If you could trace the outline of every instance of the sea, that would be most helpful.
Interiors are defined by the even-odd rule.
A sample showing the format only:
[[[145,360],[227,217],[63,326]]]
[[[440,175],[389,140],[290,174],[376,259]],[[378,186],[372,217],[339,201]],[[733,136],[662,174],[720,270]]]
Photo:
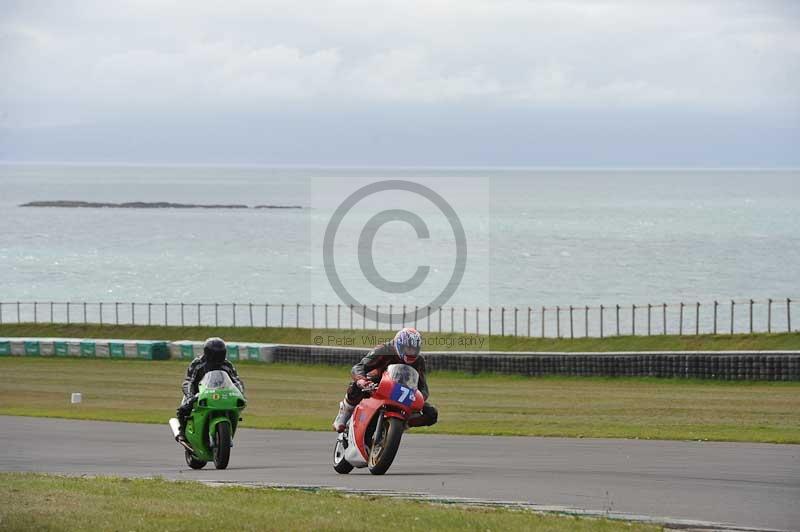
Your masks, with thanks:
[[[695,302],[703,303],[703,327],[710,327],[708,305],[720,301],[720,317],[733,299],[743,307],[736,324],[746,329],[746,302],[776,300],[775,321],[787,325],[781,305],[800,293],[800,170],[747,170],[391,168],[331,168],[77,164],[4,164],[0,165],[0,297],[3,321],[13,321],[13,302],[116,302],[250,305],[286,306],[284,320],[294,323],[297,306],[315,305],[315,320],[322,320],[321,307],[379,305],[382,310],[433,306],[434,327],[442,306],[446,328],[473,322],[480,308],[518,309],[519,328],[525,329],[532,308],[534,328],[539,328],[540,307],[566,309],[574,305],[577,321],[583,323],[583,309],[620,306],[629,321],[632,307],[687,304],[687,328],[693,327]],[[186,204],[245,204],[247,209],[161,208],[41,208],[20,206],[27,202],[49,200],[104,202],[172,202]],[[256,205],[301,207],[254,209]]]

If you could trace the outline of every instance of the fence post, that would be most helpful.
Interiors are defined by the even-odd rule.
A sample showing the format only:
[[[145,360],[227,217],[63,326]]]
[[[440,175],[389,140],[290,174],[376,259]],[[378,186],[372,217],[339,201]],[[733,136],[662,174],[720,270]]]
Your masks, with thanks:
[[[696,302],[696,314],[695,335],[699,335],[699,318],[700,306],[700,302]]]
[[[560,327],[560,308],[558,305],[556,308],[556,312],[557,332],[557,338],[561,338]]]
[[[734,333],[734,323],[735,305],[735,301],[731,299],[730,325],[730,334],[733,335]]]
[[[184,317],[184,304],[182,301],[180,304],[180,310],[181,326],[183,327],[185,322]]]
[[[147,307],[147,316],[148,316],[147,320],[148,326],[150,326],[152,322],[151,317],[152,306],[152,302],[148,302]],[[102,302],[101,304],[101,316],[102,314]]]
[[[772,301],[773,301],[770,297],[768,300],[768,333],[771,333],[771,316],[772,312],[771,311]]]
[[[17,321],[18,325],[21,321],[20,320],[20,303],[18,300],[16,303],[16,313]]]
[[[505,324],[505,308],[501,306],[501,336],[504,336]]]
[[[296,328],[299,328],[299,320],[300,304],[296,302]],[[339,322],[338,313],[338,308],[337,310],[337,329],[338,327]]]
[[[196,304],[197,310],[197,325],[198,327],[201,326],[201,304],[199,303]]]
[[[214,304],[215,326],[218,327],[219,322],[218,317],[219,317],[218,313],[218,309],[219,305],[216,301]]]
[[[545,338],[545,327],[546,329],[545,322],[545,317],[546,307],[542,306],[541,309],[541,338]]]
[[[268,328],[269,326],[268,319],[269,315],[268,313],[269,307],[269,303],[265,303],[264,307],[265,323],[265,328]]]
[[[787,318],[787,332],[791,332],[791,315],[790,311],[791,299],[787,298],[786,302]]]
[[[491,336],[492,332],[492,318],[491,320],[492,312],[492,306],[488,307],[488,336]]]
[[[517,332],[518,310],[518,309],[516,306],[514,309],[514,335],[515,337],[518,335]]]
[[[115,302],[115,325],[119,325],[119,302]]]
[[[427,320],[426,328],[426,332],[430,332],[431,330],[431,308],[429,304],[427,307],[427,311],[426,322]]]
[[[249,324],[252,329],[253,326],[253,305],[251,301],[248,305],[249,315]]]
[[[85,326],[87,323],[87,304],[84,300],[83,305],[83,320]]]
[[[651,313],[652,305],[648,303],[647,308],[647,335],[651,337]]]
[[[328,304],[324,304],[324,328],[327,329],[328,329]]]
[[[451,306],[451,315],[450,319],[451,329],[451,334],[454,333],[454,308],[455,307]],[[404,308],[404,320],[405,318],[405,306]]]
[[[70,324],[70,303],[68,300],[66,303],[66,318],[67,324]]]
[[[353,318],[354,318],[353,303],[349,304],[350,328],[352,330],[356,330],[354,329]]]
[[[362,329],[366,329],[366,305],[362,305]],[[378,325],[376,322],[376,330],[378,329]]]
[[[418,307],[416,304],[414,307],[414,328],[416,329],[418,325]]]
[[[528,306],[527,311],[527,337],[531,337],[531,314],[532,310],[530,306]]]
[[[100,302],[99,305],[99,322],[102,327],[103,324],[103,302]]]
[[[467,310],[465,306],[463,309],[463,331],[465,335],[467,331]]]
[[[574,306],[570,305],[569,310],[570,331],[570,338],[572,339],[574,338],[573,327],[573,307]]]
[[[2,311],[3,313],[3,304],[4,303],[0,302],[0,324],[4,323],[3,322]],[[52,302],[51,304],[51,324],[52,322]]]
[[[636,321],[635,316],[636,306],[634,303],[632,306],[632,336],[636,336]]]
[[[585,330],[584,338],[588,338],[588,333],[589,321],[588,317],[589,311],[589,306],[587,305],[584,310],[585,310],[584,322]]]
[[[390,331],[393,327],[393,316],[392,314],[393,310],[393,306],[391,303],[389,306],[389,329]]]
[[[604,306],[601,304],[599,308],[600,318],[599,316],[600,326],[600,339],[604,338],[604,310]]]
[[[682,302],[680,303],[679,322],[679,336],[683,336],[683,315],[684,303]]]
[[[337,304],[337,329],[341,329],[340,313],[341,311],[341,304]]]
[[[281,308],[280,327],[284,329],[285,306],[285,303],[281,303]],[[327,304],[326,306],[326,329],[327,327]]]
[[[442,331],[442,308],[443,307],[439,306],[438,311],[438,332],[441,333]]]
[[[168,304],[166,301],[164,304],[164,322],[165,326],[168,325]]]
[[[751,335],[753,332],[753,309],[754,301],[750,298],[749,305],[749,329]]]
[[[401,328],[405,328],[406,316],[406,305],[403,305],[402,308],[402,313]]]
[[[479,335],[479,314],[480,308],[478,307],[477,306],[475,310],[476,330],[476,335]]]
[[[312,303],[311,305],[312,315],[312,329],[315,329],[316,327],[315,314],[315,304]]]
[[[50,323],[54,323],[54,302],[50,301]],[[0,317],[2,314],[2,304],[0,304]],[[0,319],[0,324],[2,321],[2,319]]]
[[[667,335],[667,323],[666,316],[667,304],[663,302],[662,307],[662,333],[663,335]]]
[[[713,325],[713,334],[717,336],[717,325],[718,305],[718,301],[714,300]]]
[[[620,319],[619,321],[620,305],[616,303],[616,335],[620,337]]]
[[[232,303],[232,323],[233,327],[236,327],[236,303]]]
[[[131,324],[134,325],[135,325],[135,303],[133,302],[131,302]]]

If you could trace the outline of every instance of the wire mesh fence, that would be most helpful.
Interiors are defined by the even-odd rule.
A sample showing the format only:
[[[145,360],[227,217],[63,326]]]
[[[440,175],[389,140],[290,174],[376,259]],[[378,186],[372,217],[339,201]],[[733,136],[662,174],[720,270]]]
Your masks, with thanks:
[[[485,335],[562,338],[630,336],[723,334],[793,332],[792,313],[796,297],[764,300],[742,299],[723,301],[663,303],[656,304],[539,306],[531,305],[503,306],[449,306],[432,308],[409,305],[366,305],[278,303],[212,303],[44,301],[0,302],[0,323],[44,323],[243,327],[288,327],[318,329],[370,330],[394,330],[404,326],[413,326],[424,332],[457,333]]]

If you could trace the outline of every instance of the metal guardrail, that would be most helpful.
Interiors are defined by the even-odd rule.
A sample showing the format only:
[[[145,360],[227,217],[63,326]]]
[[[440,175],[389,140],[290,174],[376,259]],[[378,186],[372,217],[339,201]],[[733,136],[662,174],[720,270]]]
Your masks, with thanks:
[[[792,332],[792,307],[797,298],[760,300],[747,299],[709,302],[612,305],[520,306],[450,306],[434,308],[405,305],[377,305],[357,307],[340,304],[233,303],[38,301],[0,302],[0,323],[63,323],[191,326],[272,327],[290,327],[315,329],[378,330],[394,330],[403,326],[414,326],[424,332],[457,333],[485,335],[565,338],[623,336],[681,335]],[[397,319],[378,322],[366,318],[367,310],[395,315]]]

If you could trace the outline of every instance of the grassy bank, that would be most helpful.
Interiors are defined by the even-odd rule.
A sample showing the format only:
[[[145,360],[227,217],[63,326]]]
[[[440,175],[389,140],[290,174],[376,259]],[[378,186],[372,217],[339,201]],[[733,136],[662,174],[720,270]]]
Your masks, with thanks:
[[[428,344],[425,349],[438,351],[451,350],[540,351],[571,352],[591,351],[600,352],[620,351],[741,350],[800,350],[800,333],[679,336],[624,336],[620,337],[563,339],[464,335],[456,333],[449,334],[423,333]],[[174,340],[202,340],[211,336],[221,336],[227,340],[293,344],[370,347],[391,337],[390,331],[350,330],[318,330],[298,328],[287,328],[136,326],[124,325],[36,324],[0,324],[0,336],[21,337],[116,338]]]
[[[437,372],[430,375],[431,400],[440,410],[439,424],[414,431],[459,434],[556,436],[800,443],[800,382],[749,382],[695,381],[645,378],[529,377],[489,375],[472,376],[450,372]],[[179,388],[187,363],[181,361],[0,357],[0,372],[7,377],[0,403],[0,414],[155,423],[163,423],[174,414],[180,394]],[[249,404],[244,413],[243,427],[285,429],[328,430],[349,379],[348,367],[269,365],[244,361],[236,365],[247,386]],[[70,392],[82,392],[84,401],[77,406],[69,403]]]
[[[236,487],[209,487],[198,483],[143,479],[93,478],[89,479],[29,474],[0,473],[0,498],[14,503],[0,505],[0,529],[19,531],[86,531],[107,530],[216,531],[220,529],[239,530],[307,530],[368,531],[391,527],[406,530],[520,530],[604,532],[612,530],[657,531],[660,527],[605,520],[546,515],[516,510],[463,508],[368,496],[345,496],[337,493]]]

